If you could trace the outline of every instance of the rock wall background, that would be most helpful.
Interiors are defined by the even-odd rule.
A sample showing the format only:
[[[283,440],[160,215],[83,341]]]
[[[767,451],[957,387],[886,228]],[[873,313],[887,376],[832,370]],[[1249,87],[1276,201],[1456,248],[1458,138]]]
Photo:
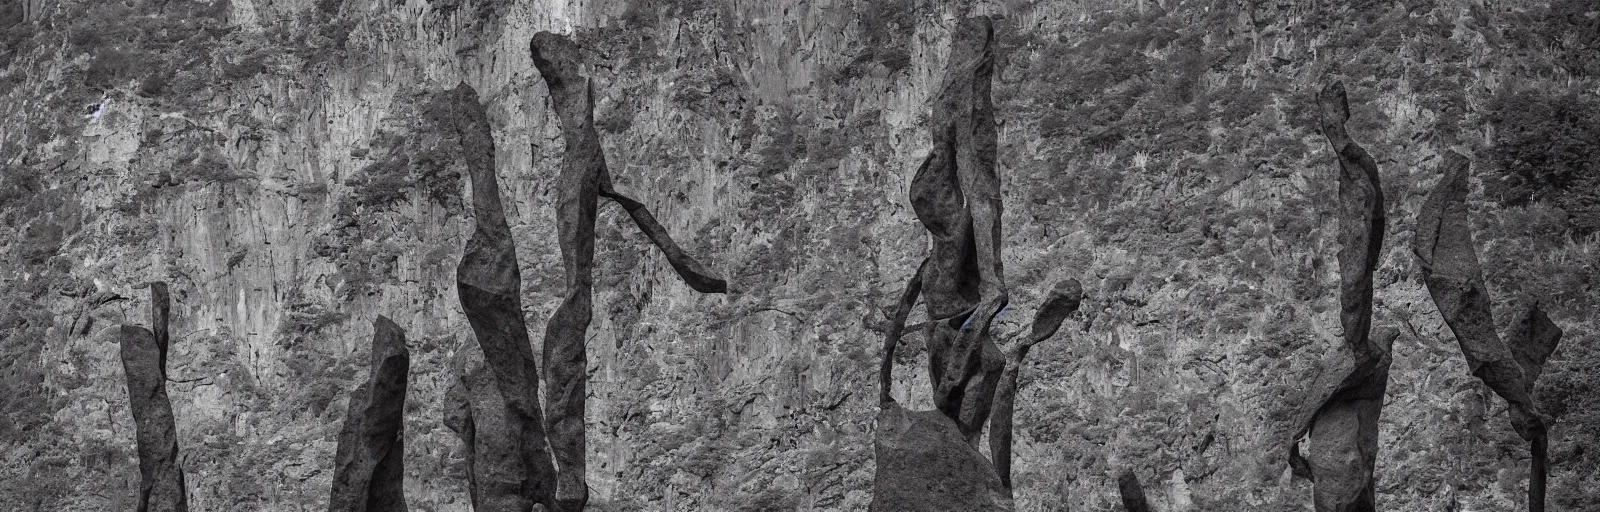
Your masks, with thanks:
[[[861,510],[870,499],[877,324],[926,249],[905,193],[930,140],[921,122],[940,76],[956,11],[995,14],[1003,56],[994,96],[1000,118],[1012,329],[1019,329],[1053,281],[1074,276],[1087,284],[1100,315],[1089,335],[1040,344],[1022,375],[1014,472],[1020,510],[1113,510],[1117,473],[1133,469],[1159,511],[1309,509],[1310,484],[1287,478],[1288,417],[1314,376],[1339,364],[1333,195],[1335,163],[1313,122],[1313,96],[1326,77],[1344,77],[1353,101],[1352,135],[1379,159],[1391,223],[1377,285],[1376,322],[1400,327],[1377,468],[1381,506],[1396,510],[1510,510],[1524,493],[1527,449],[1511,430],[1504,405],[1472,377],[1419,280],[1410,252],[1412,217],[1438,177],[1438,152],[1454,146],[1474,156],[1474,229],[1502,325],[1522,301],[1539,299],[1567,334],[1537,389],[1543,407],[1557,416],[1551,440],[1553,510],[1600,507],[1600,455],[1591,450],[1600,429],[1595,277],[1600,276],[1600,9],[1583,0],[1406,1],[1058,0],[987,2],[795,0],[364,1],[0,1],[0,439],[0,501],[17,510],[124,510],[138,491],[131,416],[109,326],[141,322],[142,297],[91,312],[82,302],[99,288],[138,298],[134,285],[165,278],[174,292],[170,391],[194,510],[324,510],[336,437],[349,392],[364,378],[371,318],[384,313],[407,330],[413,357],[407,412],[407,495],[413,510],[467,510],[462,446],[443,424],[445,386],[473,341],[454,294],[452,269],[470,227],[457,142],[435,125],[435,95],[465,80],[486,100],[494,127],[502,187],[518,244],[530,331],[539,333],[561,290],[551,191],[563,146],[526,47],[537,30],[573,32],[589,53],[602,135],[617,184],[646,202],[681,243],[744,291],[707,297],[686,288],[617,207],[601,208],[590,362],[590,476],[595,510]],[[902,347],[897,399],[926,408],[925,364],[916,333]]]

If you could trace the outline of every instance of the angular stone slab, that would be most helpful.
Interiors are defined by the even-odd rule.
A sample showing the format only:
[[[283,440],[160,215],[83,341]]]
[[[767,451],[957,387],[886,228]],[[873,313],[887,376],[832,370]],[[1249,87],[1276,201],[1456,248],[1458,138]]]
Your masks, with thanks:
[[[1007,511],[1014,510],[1010,493],[1002,484],[989,461],[968,442],[952,420],[937,411],[909,411],[890,401],[884,405],[878,417],[874,438],[877,464],[870,510],[884,512]]]
[[[1372,336],[1373,275],[1381,257],[1385,225],[1385,203],[1375,159],[1349,137],[1345,125],[1350,116],[1347,95],[1341,82],[1331,82],[1318,96],[1322,130],[1339,163],[1338,216],[1341,321],[1345,346],[1354,360],[1346,373],[1327,376],[1314,385],[1312,406],[1298,412],[1296,440],[1309,434],[1311,450],[1302,458],[1296,445],[1290,444],[1290,464],[1314,479],[1314,508],[1319,512],[1351,512],[1372,510],[1376,507],[1374,471],[1377,451],[1378,425],[1391,359],[1390,347],[1398,332],[1388,328],[1374,340]]]
[[[1470,159],[1452,150],[1447,153],[1441,166],[1445,171],[1444,177],[1427,198],[1417,217],[1414,254],[1429,292],[1446,323],[1456,338],[1468,363],[1470,371],[1510,405],[1512,423],[1519,436],[1530,442],[1532,455],[1528,500],[1529,511],[1543,512],[1548,464],[1546,453],[1548,421],[1539,411],[1533,399],[1533,388],[1545,362],[1558,346],[1563,333],[1534,303],[1523,314],[1517,325],[1504,342],[1496,331],[1491,302],[1472,238],[1467,202]]]
[[[468,240],[457,270],[457,290],[464,311],[504,404],[506,429],[514,434],[515,443],[509,451],[521,461],[522,473],[499,476],[517,479],[517,498],[494,499],[514,503],[504,508],[488,509],[526,512],[538,504],[554,507],[555,474],[545,433],[543,412],[539,399],[539,377],[520,302],[521,283],[514,245],[501,200],[496,174],[494,142],[487,116],[475,90],[463,83],[451,92],[455,97],[454,124],[465,154],[471,184],[476,228]]]
[[[167,354],[169,346],[168,321],[170,300],[166,283],[151,283],[152,305],[151,319],[154,331],[138,326],[121,326],[118,333],[120,355],[125,372],[132,414],[136,425],[136,439],[140,473],[140,490],[137,511],[188,511],[184,471],[179,466],[177,436],[174,413],[165,387]]]
[[[403,466],[404,450],[403,433],[404,411],[409,370],[409,357],[403,329],[386,317],[378,316],[373,323],[374,332],[371,350],[369,380],[352,393],[345,423],[339,435],[335,458],[335,467],[329,511],[334,512],[403,512],[407,510],[403,488],[404,473]]]

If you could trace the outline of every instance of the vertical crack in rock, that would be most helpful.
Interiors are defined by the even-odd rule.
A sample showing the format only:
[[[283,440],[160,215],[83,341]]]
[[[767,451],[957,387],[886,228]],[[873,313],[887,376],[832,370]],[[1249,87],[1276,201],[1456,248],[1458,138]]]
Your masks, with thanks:
[[[403,330],[387,317],[378,316],[373,323],[374,332],[371,350],[369,379],[352,393],[345,423],[340,433],[335,458],[335,469],[329,511],[372,512],[407,510],[403,489],[403,423],[409,365],[409,356]]]
[[[1001,348],[1005,361],[996,395],[993,413],[990,418],[990,453],[1001,483],[1009,489],[1013,486],[1010,477],[1014,404],[1018,387],[1018,379],[1021,366],[1031,347],[1052,337],[1070,314],[1078,310],[1083,299],[1083,290],[1080,282],[1075,279],[1067,279],[1056,284],[1036,313],[1031,332],[1024,338],[1011,339]]]
[[[166,362],[169,345],[168,321],[170,301],[166,282],[150,283],[152,300],[151,319],[153,330],[124,324],[119,330],[120,354],[126,376],[131,409],[135,422],[140,475],[139,512],[154,511],[188,511],[184,473],[179,465],[175,418],[166,390]]]
[[[1375,509],[1375,469],[1379,422],[1391,359],[1390,348],[1399,331],[1386,327],[1372,337],[1373,274],[1379,262],[1385,226],[1384,202],[1375,160],[1349,137],[1344,126],[1350,115],[1343,83],[1335,81],[1324,88],[1319,95],[1322,129],[1339,161],[1339,236],[1342,247],[1339,253],[1341,320],[1345,344],[1354,359],[1348,373],[1331,375],[1314,386],[1317,408],[1299,413],[1295,440],[1310,434],[1309,454],[1302,458],[1296,445],[1290,447],[1290,463],[1302,474],[1307,472],[1314,482],[1315,509],[1319,512],[1369,511]]]
[[[539,399],[539,378],[521,307],[521,280],[513,243],[501,199],[496,175],[494,144],[487,116],[475,90],[464,83],[452,91],[456,104],[454,121],[464,152],[471,181],[476,229],[468,240],[457,270],[457,287],[460,301],[483,354],[494,387],[504,402],[503,417],[492,423],[474,415],[475,438],[508,440],[510,458],[477,451],[478,444],[468,445],[474,454],[475,472],[516,480],[515,485],[493,485],[480,479],[474,483],[475,500],[502,505],[486,509],[528,511],[537,503],[553,509],[554,474]],[[486,381],[477,389],[470,389],[475,404]],[[514,487],[516,496],[502,495]]]
[[[619,203],[691,288],[704,293],[725,293],[728,284],[680,248],[643,204],[613,189],[593,116],[593,85],[580,71],[581,60],[578,47],[570,38],[543,31],[533,37],[529,48],[534,63],[546,83],[562,129],[566,150],[563,167],[558,179],[557,225],[565,275],[566,297],[547,323],[543,349],[550,444],[558,471],[556,498],[559,511],[581,510],[587,502],[585,408],[587,369],[585,334],[591,321],[595,233],[598,197],[603,196]]]
[[[1548,420],[1538,411],[1532,396],[1532,390],[1545,362],[1559,344],[1562,332],[1539,308],[1537,303],[1530,305],[1505,343],[1495,330],[1491,301],[1473,243],[1467,206],[1469,159],[1451,150],[1440,165],[1446,170],[1443,179],[1429,195],[1418,214],[1414,253],[1430,295],[1461,347],[1472,374],[1509,403],[1512,423],[1518,435],[1531,443],[1532,457],[1529,490],[1529,511],[1544,511],[1544,489],[1548,469],[1546,458]]]
[[[1154,510],[1149,504],[1141,484],[1133,472],[1129,471],[1121,474],[1118,479],[1118,489],[1124,507],[1127,512],[1150,512]]]
[[[992,320],[1006,304],[1007,298],[999,251],[1001,207],[995,161],[997,134],[989,92],[994,64],[992,23],[986,16],[960,19],[954,31],[948,73],[932,109],[933,150],[913,177],[910,200],[918,218],[931,235],[933,247],[921,283],[931,321],[925,329],[930,357],[930,374],[937,408],[955,421],[969,442],[976,443],[990,410],[1004,360],[988,331]]]

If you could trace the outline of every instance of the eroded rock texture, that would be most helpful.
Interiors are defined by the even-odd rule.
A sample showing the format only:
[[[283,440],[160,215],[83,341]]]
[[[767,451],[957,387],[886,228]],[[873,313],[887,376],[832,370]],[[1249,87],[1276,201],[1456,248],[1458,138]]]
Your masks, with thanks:
[[[1149,504],[1141,484],[1135,474],[1131,472],[1123,472],[1118,479],[1118,487],[1121,500],[1127,512],[1149,512],[1153,510]]]
[[[1343,83],[1335,82],[1325,87],[1319,95],[1322,129],[1339,161],[1339,236],[1342,247],[1339,253],[1341,320],[1345,344],[1355,361],[1348,373],[1321,380],[1314,391],[1319,407],[1302,413],[1298,438],[1309,433],[1310,449],[1302,461],[1296,447],[1291,449],[1291,464],[1315,480],[1314,501],[1318,512],[1370,511],[1375,509],[1374,469],[1376,461],[1379,419],[1391,360],[1390,346],[1399,332],[1388,328],[1374,338],[1371,332],[1373,273],[1379,262],[1385,226],[1384,201],[1375,160],[1348,136],[1344,126],[1350,115]]]
[[[172,407],[166,391],[166,362],[169,345],[168,318],[170,301],[166,282],[151,283],[152,308],[151,321],[154,332],[143,327],[124,325],[119,331],[120,354],[126,376],[131,411],[136,425],[136,439],[140,473],[140,492],[137,511],[187,511],[187,499],[184,474],[179,464],[176,426]]]
[[[933,149],[912,179],[911,202],[918,219],[932,236],[932,250],[921,276],[921,288],[931,321],[925,328],[930,357],[930,373],[937,408],[955,421],[969,441],[975,443],[990,412],[994,391],[1003,368],[1003,359],[989,331],[991,321],[1005,305],[1007,298],[998,245],[1001,239],[999,181],[995,170],[996,130],[990,92],[994,63],[992,22],[984,17],[960,19],[954,31],[948,73],[932,108]]]
[[[378,316],[373,323],[374,332],[371,350],[369,379],[352,393],[345,424],[341,430],[335,456],[335,472],[330,500],[330,511],[374,512],[391,511],[405,511],[403,459],[404,455],[403,424],[409,365],[409,356],[403,330],[387,317]]]
[[[559,473],[555,492],[559,510],[581,510],[587,502],[585,408],[588,363],[584,338],[592,318],[592,304],[595,227],[598,197],[603,196],[620,203],[637,225],[666,256],[673,267],[692,288],[703,293],[726,293],[727,284],[680,248],[643,204],[616,191],[611,182],[593,117],[593,87],[580,72],[581,59],[577,45],[568,37],[541,31],[535,35],[529,47],[534,63],[547,85],[560,122],[566,149],[563,168],[558,179],[557,227],[565,274],[566,298],[547,323],[543,354],[546,373],[546,396],[549,401],[547,421],[551,447]]]
[[[492,371],[487,367],[480,353],[464,352],[457,364],[457,378],[446,393],[447,408],[445,424],[460,437],[468,448],[466,454],[468,489],[474,510],[498,511],[509,510],[526,510],[526,500],[520,495],[525,471],[519,448],[520,431],[512,427],[507,408]]]
[[[887,512],[936,511],[1002,511],[1013,509],[1010,494],[981,453],[968,442],[952,420],[937,411],[911,411],[888,401],[878,415],[875,436],[876,472],[871,510]]]
[[[1030,334],[1023,338],[1010,340],[1001,348],[1005,358],[1004,367],[996,394],[994,409],[990,419],[990,452],[998,475],[1006,488],[1011,488],[1011,456],[1013,433],[1013,416],[1020,369],[1031,347],[1053,336],[1070,314],[1078,310],[1083,299],[1082,285],[1075,279],[1067,279],[1056,284],[1036,313]]]
[[[483,510],[529,511],[537,504],[553,508],[555,474],[546,437],[543,414],[539,399],[539,380],[530,341],[521,308],[520,274],[495,172],[494,145],[487,116],[475,90],[463,83],[453,91],[456,105],[454,122],[464,150],[471,182],[476,229],[468,240],[457,270],[457,287],[460,301],[483,354],[490,377],[504,405],[503,425],[494,425],[507,433],[508,451],[491,454],[478,451],[478,444],[469,442],[479,467],[486,467],[486,457],[498,457],[502,453],[514,455],[521,468],[503,468],[509,472],[495,472],[496,477],[514,480],[512,485],[492,485],[481,479],[474,482],[474,501],[487,504]],[[484,437],[484,418],[474,417],[479,437]],[[503,495],[515,488],[515,496]]]
[[[1462,349],[1472,373],[1509,403],[1512,423],[1519,436],[1531,443],[1532,466],[1528,500],[1530,511],[1544,511],[1545,480],[1548,470],[1546,458],[1547,422],[1533,401],[1532,390],[1545,362],[1559,344],[1562,333],[1539,308],[1537,303],[1530,305],[1507,340],[1502,341],[1495,329],[1491,302],[1473,243],[1467,206],[1469,159],[1454,151],[1446,154],[1442,165],[1446,174],[1427,199],[1418,215],[1414,253],[1431,296]]]

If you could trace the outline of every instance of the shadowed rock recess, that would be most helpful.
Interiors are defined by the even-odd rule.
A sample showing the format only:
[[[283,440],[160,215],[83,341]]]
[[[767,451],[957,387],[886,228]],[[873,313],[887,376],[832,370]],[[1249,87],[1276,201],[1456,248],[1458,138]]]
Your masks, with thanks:
[[[1473,242],[1467,204],[1469,159],[1451,150],[1440,165],[1446,171],[1443,179],[1429,195],[1418,215],[1414,253],[1430,295],[1459,344],[1472,373],[1509,404],[1512,423],[1518,435],[1531,444],[1532,458],[1527,500],[1529,511],[1544,511],[1545,481],[1548,473],[1547,450],[1548,421],[1539,411],[1533,400],[1532,391],[1546,361],[1557,348],[1563,333],[1535,303],[1528,306],[1508,340],[1503,342],[1495,329],[1491,302]]]
[[[374,320],[369,379],[351,394],[345,425],[340,431],[334,466],[335,472],[330,500],[330,511],[374,512],[407,510],[404,494],[404,448],[403,429],[409,361],[404,331],[387,317],[379,316]]]
[[[1119,494],[1125,510],[1129,512],[1149,512],[1153,510],[1148,501],[1142,486],[1135,474],[1131,472],[1125,472],[1119,476],[1118,481]]]
[[[581,59],[577,45],[568,37],[543,31],[534,36],[530,46],[531,57],[548,87],[561,127],[567,151],[558,181],[557,222],[566,286],[566,298],[548,321],[545,333],[543,359],[546,376],[550,445],[559,471],[555,496],[560,510],[581,510],[587,503],[585,409],[588,364],[585,337],[592,318],[593,275],[598,197],[603,196],[619,202],[642,231],[666,255],[671,265],[693,289],[705,293],[726,293],[727,284],[680,248],[644,205],[614,190],[594,122],[592,83],[580,73]]]
[[[166,282],[151,283],[151,322],[154,332],[143,327],[124,325],[118,330],[121,358],[126,375],[128,395],[135,423],[140,476],[138,512],[188,511],[184,472],[179,466],[177,432],[173,410],[166,391],[166,364],[169,345],[168,321],[170,301]]]
[[[1310,435],[1309,451],[1302,461],[1297,447],[1291,447],[1291,464],[1315,482],[1314,501],[1317,512],[1348,512],[1375,510],[1375,468],[1378,443],[1378,427],[1391,361],[1391,346],[1399,331],[1385,328],[1375,338],[1371,336],[1373,273],[1379,263],[1385,223],[1384,201],[1375,160],[1350,138],[1344,128],[1350,113],[1342,82],[1331,82],[1319,94],[1322,130],[1339,160],[1339,251],[1341,323],[1345,345],[1355,362],[1346,374],[1321,379],[1314,391],[1320,406],[1301,415],[1297,437]]]
[[[468,474],[511,480],[508,486],[478,478],[471,482],[474,507],[483,510],[529,511],[537,504],[554,509],[555,470],[550,457],[539,399],[539,380],[530,340],[521,309],[521,278],[495,172],[494,145],[487,116],[475,90],[463,83],[452,92],[455,96],[454,122],[465,155],[471,183],[476,228],[468,241],[457,270],[457,286],[460,302],[479,345],[489,376],[467,375],[467,395],[472,399],[471,413],[494,407],[483,398],[499,395],[504,404],[503,414],[492,421],[472,415],[469,428],[459,430],[470,449]],[[505,447],[512,456],[506,457],[478,451],[482,446]]]

